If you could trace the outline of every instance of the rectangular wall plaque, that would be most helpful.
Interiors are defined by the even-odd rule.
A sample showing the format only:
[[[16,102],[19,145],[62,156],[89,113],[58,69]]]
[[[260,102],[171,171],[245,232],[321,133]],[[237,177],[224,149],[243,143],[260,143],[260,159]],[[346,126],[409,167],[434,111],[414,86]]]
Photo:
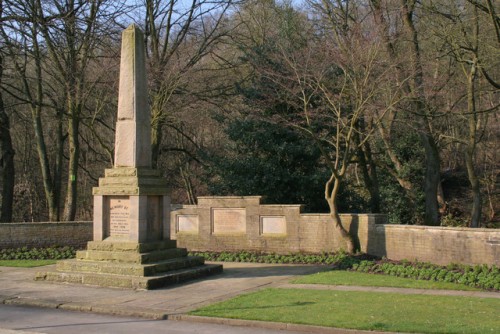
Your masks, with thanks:
[[[199,216],[197,215],[177,215],[177,232],[181,232],[198,233],[199,220]]]
[[[283,216],[262,216],[260,217],[261,225],[261,233],[264,234],[286,234],[286,218]]]
[[[243,208],[213,208],[212,211],[213,233],[216,234],[223,234],[242,233],[246,233],[246,210]]]
[[[130,214],[130,200],[128,196],[113,196],[109,198],[109,226],[110,236],[121,236],[128,235],[130,231],[130,224],[129,220]]]

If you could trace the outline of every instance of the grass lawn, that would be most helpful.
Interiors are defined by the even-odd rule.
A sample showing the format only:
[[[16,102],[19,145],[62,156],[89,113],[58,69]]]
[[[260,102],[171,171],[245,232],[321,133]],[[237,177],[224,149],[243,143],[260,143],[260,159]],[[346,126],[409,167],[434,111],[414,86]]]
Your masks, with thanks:
[[[365,273],[335,270],[309,275],[301,277],[292,281],[292,283],[301,284],[313,284],[336,285],[364,286],[387,287],[411,288],[422,289],[441,289],[452,290],[477,291],[481,289],[479,289],[460,284],[422,280],[416,280],[408,278],[403,278],[386,275],[382,275]]]
[[[233,299],[202,308],[189,313],[193,315],[303,324],[353,329],[429,333],[497,333],[500,328],[500,299],[486,298],[416,295],[408,295],[388,293],[332,291],[323,291],[299,289],[267,289],[261,291],[237,297]]]
[[[9,267],[25,267],[29,268],[34,267],[43,266],[55,264],[58,260],[0,260],[0,266]]]

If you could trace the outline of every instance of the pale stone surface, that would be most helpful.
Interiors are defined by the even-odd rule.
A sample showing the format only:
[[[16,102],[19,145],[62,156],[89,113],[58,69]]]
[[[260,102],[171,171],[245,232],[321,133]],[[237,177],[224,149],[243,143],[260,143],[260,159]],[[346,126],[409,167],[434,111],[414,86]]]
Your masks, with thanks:
[[[199,216],[197,215],[178,215],[177,218],[177,232],[181,232],[196,233],[198,232],[199,220]]]
[[[129,219],[130,215],[130,201],[128,196],[109,196],[109,214],[110,236],[127,236],[130,232],[130,223]]]
[[[263,216],[260,218],[261,222],[261,228],[262,234],[286,234],[286,218],[283,216]]]
[[[147,82],[146,75],[144,41],[143,34],[137,26],[133,24],[126,29],[122,34],[122,42],[120,72],[119,97],[118,106],[118,120],[116,126],[115,151],[115,167],[151,167],[151,138],[150,113],[148,105]]]
[[[162,210],[162,218],[163,234],[163,238],[166,239],[170,239],[171,236],[170,231],[171,220],[170,219],[171,206],[170,197],[168,196],[162,196],[162,205],[163,203]]]
[[[93,232],[93,240],[98,241],[102,241],[105,237],[106,232],[105,231],[105,225],[103,220],[105,215],[104,210],[105,207],[104,202],[104,197],[100,195],[94,195],[94,206],[93,213],[94,211]]]
[[[246,212],[245,208],[212,208],[213,226],[213,234],[238,233],[246,233]]]

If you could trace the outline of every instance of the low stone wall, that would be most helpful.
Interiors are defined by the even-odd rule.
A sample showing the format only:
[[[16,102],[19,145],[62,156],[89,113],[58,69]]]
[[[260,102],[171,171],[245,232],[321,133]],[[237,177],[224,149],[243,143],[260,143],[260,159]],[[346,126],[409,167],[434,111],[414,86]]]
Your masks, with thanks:
[[[440,227],[383,224],[385,225],[369,225],[368,230],[369,237],[365,248],[367,253],[379,256],[384,256],[390,259],[397,260],[407,259],[411,260],[415,259],[422,261],[445,265],[452,263],[471,264],[487,264],[500,266],[500,229],[483,229]]]
[[[301,214],[301,205],[260,205],[260,197],[200,197],[197,205],[173,205],[171,215],[171,237],[177,240],[178,247],[185,247],[193,251],[231,251],[246,250],[286,254],[299,252],[316,253],[337,251],[343,247],[333,228],[329,214]],[[475,229],[386,224],[386,216],[378,214],[342,214],[341,218],[343,223],[355,237],[355,241],[362,252],[395,260],[416,260],[445,265],[451,263],[500,265],[500,229]],[[0,248],[63,246],[68,245],[83,249],[92,238],[93,230],[92,222],[53,222],[49,223],[14,223],[0,224]]]
[[[171,237],[176,240],[179,247],[184,247],[194,251],[219,251],[246,250],[282,253],[280,254],[303,252],[315,253],[337,251],[344,247],[339,241],[328,214],[302,214],[300,205],[260,205],[260,197],[198,197],[198,205],[181,205],[173,206],[171,214]],[[397,225],[386,224],[386,216],[378,214],[341,214],[341,221],[354,237],[360,250],[369,254],[396,260],[406,259],[443,264],[455,263],[500,265],[500,229],[476,229]]]
[[[0,249],[4,248],[33,247],[68,246],[72,246],[76,248],[84,248],[87,242],[92,240],[93,229],[92,222],[39,222],[35,223],[8,223],[0,224]]]

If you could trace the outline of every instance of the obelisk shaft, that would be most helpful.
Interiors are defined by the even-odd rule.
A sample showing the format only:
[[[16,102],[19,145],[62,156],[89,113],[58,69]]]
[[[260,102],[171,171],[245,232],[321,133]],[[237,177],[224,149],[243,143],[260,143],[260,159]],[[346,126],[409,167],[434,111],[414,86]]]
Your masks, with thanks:
[[[151,167],[151,130],[150,113],[148,103],[146,71],[145,60],[145,49],[143,33],[134,23],[122,32],[122,40],[120,72],[118,112],[115,139],[115,156],[114,167]]]

